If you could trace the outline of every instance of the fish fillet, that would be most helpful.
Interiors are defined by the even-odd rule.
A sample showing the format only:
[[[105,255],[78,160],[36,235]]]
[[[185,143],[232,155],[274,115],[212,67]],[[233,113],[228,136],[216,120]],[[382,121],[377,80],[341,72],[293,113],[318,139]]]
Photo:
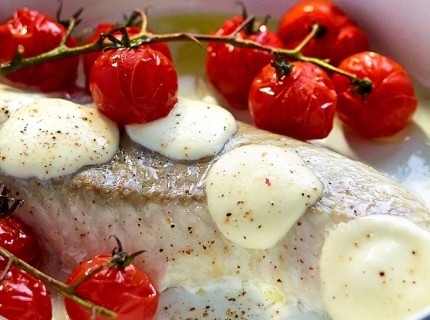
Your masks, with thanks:
[[[265,250],[249,250],[233,244],[223,237],[207,210],[205,192],[205,177],[217,157],[194,161],[175,161],[137,145],[124,134],[121,139],[120,149],[111,161],[102,165],[83,168],[74,174],[49,180],[21,179],[1,174],[1,179],[14,194],[26,201],[19,215],[22,220],[34,227],[62,263],[62,268],[67,271],[73,269],[84,259],[100,253],[110,252],[115,243],[108,237],[114,234],[120,238],[126,251],[131,252],[146,249],[145,253],[135,259],[135,263],[149,274],[163,293],[158,314],[158,319],[177,319],[200,318],[205,315],[210,318],[239,319],[263,318],[261,314],[269,315],[274,319],[288,319],[298,310],[314,319],[330,319],[323,306],[319,273],[319,260],[326,232],[338,224],[361,216],[383,214],[403,216],[424,228],[429,229],[430,213],[425,204],[414,194],[366,165],[346,158],[329,150],[257,129],[247,124],[239,123],[238,130],[225,146],[223,153],[246,144],[266,144],[278,146],[297,153],[314,172],[324,186],[322,198],[309,209],[275,247]],[[260,294],[252,308],[241,303],[247,292],[254,291]],[[204,297],[198,308],[186,301],[186,294]]]

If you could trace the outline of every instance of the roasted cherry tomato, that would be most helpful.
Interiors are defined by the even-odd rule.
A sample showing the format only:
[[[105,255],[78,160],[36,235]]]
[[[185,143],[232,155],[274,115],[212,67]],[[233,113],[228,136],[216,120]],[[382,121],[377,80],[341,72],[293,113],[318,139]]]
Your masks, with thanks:
[[[389,136],[403,129],[410,121],[417,106],[417,101],[412,83],[404,69],[398,64],[386,57],[376,53],[370,52],[363,52],[347,58],[339,64],[339,68],[353,74],[362,79],[369,78],[373,84],[370,94],[366,95],[362,95],[354,92],[354,88],[346,77],[336,74],[332,78],[335,84],[338,97],[338,104],[337,109],[339,117],[342,121],[361,135],[368,138],[372,138]]]
[[[22,260],[36,267],[40,260],[41,252],[37,236],[31,228],[23,224],[12,216],[9,216],[3,219],[0,219],[0,245],[4,248],[12,253]],[[2,270],[6,267],[7,261],[0,255],[0,270]]]
[[[322,138],[326,137],[332,129],[337,99],[335,88],[331,80],[324,70],[310,63],[304,62],[292,62],[293,67],[290,73],[282,76],[278,75],[274,67],[270,64],[264,67],[254,80],[249,93],[249,106],[251,114],[257,127],[270,131],[303,140]]]
[[[307,56],[323,59],[329,59],[330,63],[336,66],[345,58],[355,53],[369,50],[369,43],[366,35],[353,20],[348,17],[339,7],[329,1],[317,0],[309,1],[300,2],[292,7],[281,18],[278,29],[278,35],[284,42],[286,48],[291,49],[295,48],[309,33],[313,24],[316,23],[320,24],[323,28],[321,33],[315,37],[303,48],[302,53]]]
[[[66,33],[65,27],[46,16],[34,10],[23,8],[15,12],[12,18],[0,26],[0,62],[11,61],[17,52],[20,45],[24,48],[23,58],[30,57],[41,54],[57,47],[63,39]],[[18,71],[7,76],[12,81],[22,83],[29,86],[35,86],[44,91],[58,91],[67,89],[75,83],[77,76],[77,72],[79,61],[79,56],[64,59],[51,61]],[[70,36],[65,44],[71,48],[77,45],[77,41]]]
[[[153,318],[156,312],[158,304],[159,294],[151,279],[143,272],[136,268],[132,263],[125,267],[104,268],[93,276],[83,282],[77,286],[76,291],[78,295],[112,311],[118,314],[117,320],[149,320]],[[73,272],[67,280],[68,284],[74,283],[98,267],[112,258],[112,254],[102,254],[94,257],[81,263]],[[66,298],[65,305],[69,317],[73,320],[81,320],[90,319],[91,315],[91,311]],[[95,319],[100,320],[106,319],[101,316],[96,316]]]
[[[7,272],[4,278],[0,283],[0,316],[4,317],[9,320],[52,320],[52,308],[51,299],[43,283],[39,280],[22,270],[16,267],[12,266]],[[4,271],[0,271],[1,276]]]
[[[135,48],[124,48],[105,51],[95,62],[90,74],[90,88],[93,98],[98,110],[117,123],[121,124],[144,123],[166,116],[177,102],[178,80],[177,74],[171,61],[158,51],[145,45]]]
[[[259,50],[235,47],[229,44],[221,43],[209,43],[206,65],[206,71],[209,80],[217,91],[225,98],[229,105],[235,108],[247,108],[247,99],[250,86],[255,75],[267,64],[272,60],[272,55],[266,52]],[[242,29],[237,35],[238,39],[252,40],[266,46],[277,47],[281,48],[283,45],[282,41],[273,33],[267,30],[267,27],[255,21],[249,28]],[[245,21],[241,15],[226,22],[215,34],[215,36],[225,36],[230,35]]]
[[[92,52],[83,55],[83,61],[86,84],[87,88],[89,88],[89,78],[91,69],[95,61],[102,53],[100,52]],[[94,33],[91,37],[87,42],[87,44],[93,43],[100,39],[100,35],[109,31],[113,29],[115,25],[108,23],[104,23],[98,25]],[[162,53],[170,60],[172,60],[171,53],[167,43],[163,42],[149,44],[150,47]],[[136,35],[140,32],[140,27],[127,27],[126,29],[129,36],[132,37]],[[123,35],[118,31],[113,33],[115,37],[119,38]]]

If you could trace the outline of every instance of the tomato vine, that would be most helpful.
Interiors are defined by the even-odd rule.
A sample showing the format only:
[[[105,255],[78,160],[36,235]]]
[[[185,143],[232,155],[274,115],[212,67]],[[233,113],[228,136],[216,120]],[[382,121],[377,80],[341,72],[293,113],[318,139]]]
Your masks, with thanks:
[[[181,32],[168,34],[154,34],[147,32],[147,18],[145,13],[140,10],[135,10],[132,15],[131,22],[137,16],[141,16],[141,32],[131,38],[123,37],[123,40],[113,40],[112,33],[119,30],[116,28],[107,33],[101,34],[99,40],[93,43],[71,48],[66,45],[65,42],[72,32],[76,24],[76,15],[69,20],[68,30],[63,40],[58,47],[39,55],[23,59],[22,55],[24,48],[20,47],[14,58],[10,61],[1,63],[0,68],[0,76],[6,76],[22,69],[46,62],[102,50],[108,47],[125,47],[129,46],[134,47],[144,44],[148,44],[160,42],[185,41],[193,41],[200,45],[203,42],[220,42],[230,44],[237,47],[261,50],[268,52],[273,55],[282,56],[305,62],[309,62],[330,71],[341,75],[347,77],[352,85],[357,87],[357,91],[365,93],[369,93],[372,87],[372,82],[367,78],[362,79],[353,74],[340,69],[322,59],[306,56],[302,54],[302,50],[307,41],[315,37],[320,29],[318,24],[314,24],[309,34],[296,48],[292,49],[275,48],[263,45],[251,40],[238,39],[235,34],[223,36],[217,36],[204,34],[188,33]],[[238,29],[239,31],[253,21],[254,16],[249,15]],[[110,41],[104,41],[107,37]]]

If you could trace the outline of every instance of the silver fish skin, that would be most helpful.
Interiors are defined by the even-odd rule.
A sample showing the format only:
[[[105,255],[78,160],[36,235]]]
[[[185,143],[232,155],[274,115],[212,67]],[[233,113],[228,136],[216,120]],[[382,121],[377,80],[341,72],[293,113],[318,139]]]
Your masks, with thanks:
[[[145,253],[136,258],[135,263],[149,274],[161,292],[171,288],[200,288],[214,279],[238,278],[246,281],[256,279],[273,288],[289,304],[311,312],[319,319],[329,318],[324,311],[319,274],[319,259],[325,236],[336,224],[366,215],[385,214],[404,216],[424,228],[429,229],[430,212],[422,200],[404,187],[366,165],[349,159],[329,150],[257,129],[247,124],[239,123],[237,132],[226,145],[221,154],[240,146],[251,144],[265,144],[278,146],[298,154],[324,185],[322,198],[306,211],[291,230],[273,248],[265,250],[251,250],[235,245],[223,237],[207,210],[205,191],[205,178],[211,166],[219,156],[190,162],[171,160],[134,143],[124,134],[121,139],[120,149],[110,162],[96,166],[83,168],[74,174],[49,180],[23,179],[1,174],[0,180],[6,184],[13,194],[25,200],[25,204],[18,214],[23,221],[32,226],[62,263],[62,267],[67,273],[85,259],[98,254],[111,252],[115,244],[109,237],[115,235],[120,238],[126,251],[133,252],[144,249]],[[225,299],[223,308],[235,310],[233,299]],[[170,319],[167,310],[160,308],[159,319]]]

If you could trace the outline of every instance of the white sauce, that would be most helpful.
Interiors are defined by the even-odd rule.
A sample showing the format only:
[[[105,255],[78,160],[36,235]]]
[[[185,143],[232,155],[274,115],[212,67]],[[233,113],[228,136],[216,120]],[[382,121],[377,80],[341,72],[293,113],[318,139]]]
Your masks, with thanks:
[[[430,232],[420,227],[403,217],[384,215],[361,217],[340,225],[328,235],[322,250],[320,270],[323,289],[323,299],[328,312],[335,319],[363,320],[404,319],[430,305]]]
[[[237,124],[232,114],[225,109],[215,104],[208,103],[181,98],[168,116],[145,124],[135,124],[126,126],[126,131],[133,141],[142,145],[167,157],[178,160],[197,160],[206,157],[214,156],[222,150],[225,144],[237,130]]]
[[[258,278],[246,278],[242,276],[231,276],[229,277],[219,277],[209,280],[204,286],[193,288],[172,287],[163,292],[160,297],[159,310],[157,315],[159,320],[172,319],[172,314],[185,315],[182,319],[275,319],[289,319],[292,315],[291,306],[288,300],[278,288],[266,284]],[[227,305],[230,307],[227,312],[223,305]],[[181,296],[181,303],[178,303],[178,296]]]
[[[219,160],[212,166],[208,174],[206,185],[206,191],[209,211],[224,236],[235,243],[246,248],[257,249],[266,249],[275,245],[289,230],[301,215],[320,198],[322,190],[322,184],[297,154],[278,147],[266,145],[251,145],[238,148],[221,156]]]
[[[119,146],[119,132],[116,124],[99,113],[96,109],[82,106],[66,100],[47,98],[43,98],[22,106],[5,122],[0,130],[0,168],[7,174],[22,178],[36,177],[40,179],[49,179],[73,173],[82,167],[88,165],[94,165],[106,162],[112,158]]]
[[[17,110],[23,105],[41,98],[49,96],[55,96],[55,94],[49,94],[38,92],[24,91],[20,89],[12,87],[2,83],[0,83],[0,125],[4,122]]]

